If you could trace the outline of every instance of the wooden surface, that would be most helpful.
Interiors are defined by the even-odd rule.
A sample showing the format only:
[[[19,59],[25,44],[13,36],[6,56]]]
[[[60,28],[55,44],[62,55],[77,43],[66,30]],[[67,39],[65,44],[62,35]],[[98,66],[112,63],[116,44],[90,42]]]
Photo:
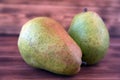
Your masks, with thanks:
[[[120,80],[120,0],[0,0],[0,80],[80,80]],[[66,30],[70,27],[70,23],[74,15],[82,11],[87,6],[88,10],[97,12],[102,18],[107,26],[108,29],[110,34],[110,38],[111,42],[110,43],[110,47],[105,57],[99,64],[92,66],[83,66],[78,74],[74,76],[68,76],[70,77],[58,75],[39,69],[36,69],[29,66],[25,63],[21,57],[17,47],[17,41],[19,33],[23,24],[30,19],[35,18],[33,17],[45,16],[50,17],[56,20],[61,23]]]
[[[102,17],[109,30],[110,34],[110,36],[115,37],[120,37],[120,9],[120,0],[85,0],[29,0],[0,0],[0,34],[9,34],[13,35],[17,34],[18,35],[23,24],[30,19],[35,18],[33,17],[44,16],[50,17],[56,20],[62,24],[65,28],[67,30],[70,25],[70,23],[74,15],[83,11],[83,8],[88,8],[88,10],[96,12]]]
[[[84,66],[82,67],[80,72],[77,75],[68,77],[66,76],[57,75],[40,69],[36,69],[29,66],[24,62],[19,53],[17,46],[17,41],[18,37],[17,36],[11,37],[7,37],[4,36],[0,37],[0,70],[0,80],[80,80],[78,79],[87,80],[120,80],[120,42],[120,38],[112,38],[111,41],[110,47],[107,53],[107,54],[103,60],[97,64],[93,66]]]

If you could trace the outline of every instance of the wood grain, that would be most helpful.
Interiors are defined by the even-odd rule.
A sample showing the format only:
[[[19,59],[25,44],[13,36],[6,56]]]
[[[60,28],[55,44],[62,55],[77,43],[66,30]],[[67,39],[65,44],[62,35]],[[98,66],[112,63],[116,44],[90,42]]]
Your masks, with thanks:
[[[94,11],[98,13],[103,19],[109,30],[111,38],[112,37],[120,37],[120,18],[120,9],[120,0],[85,0],[79,0],[81,1],[75,0],[30,0],[32,1],[24,0],[0,0],[0,34],[9,34],[13,35],[16,34],[18,35],[23,24],[29,20],[35,17],[41,16],[45,16],[50,17],[56,20],[62,24],[65,28],[67,31],[68,27],[69,29],[70,23],[74,15],[83,11],[83,8],[87,7],[90,11]]]
[[[99,80],[120,80],[120,63],[119,65],[120,59],[120,18],[120,4],[120,0],[70,0],[0,0],[0,80]],[[21,28],[24,23],[33,18],[40,16],[45,16],[50,17],[56,20],[63,25],[63,26],[67,31],[68,29],[71,21],[75,14],[82,12],[85,7],[89,9],[90,11],[94,11],[98,13],[102,18],[107,26],[108,29],[111,37],[110,46],[108,51],[104,59],[97,64],[92,66],[83,66],[81,67],[81,71],[77,74],[73,76],[63,76],[55,74],[52,73],[44,70],[38,69],[33,68],[26,64],[22,58],[21,58],[17,45],[18,36]]]
[[[119,65],[120,57],[120,53],[119,55],[120,49],[120,42],[119,44],[120,38],[112,38],[110,42],[111,43],[108,51],[107,54],[102,61],[95,65],[91,66],[82,66],[81,71],[77,74],[73,76],[63,76],[51,73],[44,70],[38,69],[33,68],[29,66],[25,63],[21,57],[17,47],[17,43],[18,37],[16,36],[1,36],[0,39],[0,80],[81,80],[79,79],[86,80],[116,80],[120,80],[120,63]]]

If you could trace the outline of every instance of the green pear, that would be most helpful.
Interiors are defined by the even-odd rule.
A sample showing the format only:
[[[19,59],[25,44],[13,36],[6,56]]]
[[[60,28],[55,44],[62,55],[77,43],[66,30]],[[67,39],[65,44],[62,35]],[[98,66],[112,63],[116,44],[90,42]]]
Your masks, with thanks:
[[[71,24],[71,25],[68,31],[69,35],[74,39],[81,49],[83,54],[82,59],[82,61],[86,62],[89,65],[95,64],[97,63],[104,57],[107,50],[109,46],[109,34],[107,29],[103,21],[97,13],[90,11],[88,11],[84,10],[87,12],[83,12],[76,15],[75,16],[72,21]]]
[[[24,24],[20,33],[20,35],[18,41],[18,47],[22,57],[26,63],[33,67],[43,69],[57,74],[66,75],[73,75],[79,72],[80,71],[81,59],[82,53],[81,55],[81,50],[74,40],[73,40],[59,23],[52,19],[45,17],[37,17],[39,18],[35,18],[29,21],[25,24]]]

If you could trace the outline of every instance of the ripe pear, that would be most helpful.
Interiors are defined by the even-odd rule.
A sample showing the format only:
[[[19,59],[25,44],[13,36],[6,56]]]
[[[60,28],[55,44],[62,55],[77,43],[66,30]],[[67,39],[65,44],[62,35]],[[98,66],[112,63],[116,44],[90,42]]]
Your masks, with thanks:
[[[82,53],[81,55],[81,50],[74,40],[73,40],[59,23],[52,19],[45,17],[38,17],[31,20],[24,24],[20,33],[20,35],[18,41],[18,47],[22,57],[26,63],[33,67],[43,69],[57,74],[68,75],[73,75],[79,72],[80,71],[81,59]]]
[[[107,29],[103,21],[97,13],[90,11],[86,11],[86,10],[85,8],[85,12],[80,13],[76,15],[75,16],[72,21],[71,24],[71,25],[68,31],[69,35],[74,39],[81,49],[83,54],[82,59],[82,61],[86,62],[88,66],[89,65],[95,64],[97,63],[104,57],[107,50],[109,46],[109,34]]]

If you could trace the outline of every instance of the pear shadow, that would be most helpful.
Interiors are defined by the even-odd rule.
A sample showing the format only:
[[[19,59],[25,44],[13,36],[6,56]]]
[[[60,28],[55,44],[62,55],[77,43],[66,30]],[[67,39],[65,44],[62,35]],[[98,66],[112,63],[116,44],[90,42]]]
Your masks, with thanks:
[[[89,67],[98,66],[99,64],[100,63],[90,64],[92,65],[85,63],[87,62],[82,62],[81,67]]]
[[[34,68],[34,72],[36,72],[36,74],[40,75],[42,77],[46,78],[46,76],[49,78],[70,78],[76,76],[74,75],[66,75],[58,74],[45,70],[37,68]]]

